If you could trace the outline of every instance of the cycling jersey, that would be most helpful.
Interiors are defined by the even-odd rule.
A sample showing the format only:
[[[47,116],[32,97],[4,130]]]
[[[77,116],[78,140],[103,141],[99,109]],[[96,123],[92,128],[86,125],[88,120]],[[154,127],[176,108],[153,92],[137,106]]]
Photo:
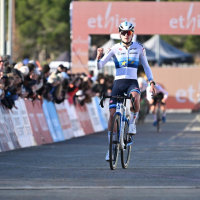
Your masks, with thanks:
[[[159,93],[163,93],[164,97],[164,99],[167,99],[168,97],[168,92],[162,88],[159,84],[156,84],[155,86],[157,94]],[[150,90],[151,87],[149,85],[146,90],[147,95],[147,99],[149,102],[152,98],[152,92]]]
[[[144,69],[147,77],[149,81],[154,79],[149,65],[146,56],[146,52],[144,46],[136,42],[132,42],[130,46],[126,49],[126,47],[121,43],[116,44],[110,48],[109,48],[107,52],[103,57],[102,59],[97,61],[97,68],[99,69],[103,68],[103,67],[110,59],[112,57],[115,64],[116,69],[116,73],[115,80],[124,79],[137,79],[137,72],[139,61],[140,61],[143,66]]]

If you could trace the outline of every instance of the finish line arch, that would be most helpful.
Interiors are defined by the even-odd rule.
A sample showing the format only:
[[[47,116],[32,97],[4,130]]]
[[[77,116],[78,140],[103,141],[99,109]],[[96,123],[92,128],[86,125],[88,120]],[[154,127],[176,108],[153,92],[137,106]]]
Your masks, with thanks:
[[[146,34],[151,35],[155,34],[176,35],[200,35],[200,2],[93,2],[74,2],[71,4],[72,8],[71,20],[72,40],[71,48],[72,56],[72,72],[82,72],[89,68],[87,67],[88,59],[88,35],[93,34],[106,34],[117,33],[119,24],[124,21],[131,21],[135,26],[135,33],[144,35]]]

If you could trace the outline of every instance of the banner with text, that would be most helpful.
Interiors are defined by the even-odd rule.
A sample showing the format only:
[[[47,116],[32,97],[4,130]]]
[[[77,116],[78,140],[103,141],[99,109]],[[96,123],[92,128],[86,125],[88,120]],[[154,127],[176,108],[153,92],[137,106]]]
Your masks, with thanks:
[[[200,35],[200,2],[129,2],[125,1],[119,2],[91,2],[93,1],[81,2],[73,1],[72,6],[72,35],[72,68],[73,72],[82,72],[87,70],[89,42],[88,36],[93,34],[97,35],[104,34],[118,33],[118,26],[124,21],[130,21],[135,27],[135,34],[139,35],[152,35],[156,34],[171,35]],[[80,24],[81,26],[81,32],[80,29]]]

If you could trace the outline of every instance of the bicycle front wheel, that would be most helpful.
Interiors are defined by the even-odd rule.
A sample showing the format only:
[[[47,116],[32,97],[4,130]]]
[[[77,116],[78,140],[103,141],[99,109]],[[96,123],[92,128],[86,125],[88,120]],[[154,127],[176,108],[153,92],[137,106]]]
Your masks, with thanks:
[[[132,146],[127,144],[131,142],[131,137],[128,133],[128,124],[129,123],[125,122],[124,132],[124,136],[123,137],[124,143],[125,145],[124,150],[121,150],[121,162],[122,168],[126,169],[127,168],[128,168],[129,163],[130,159],[131,147]]]
[[[110,136],[110,142],[109,151],[109,155],[110,161],[109,159],[110,165],[110,169],[113,170],[117,167],[118,156],[119,152],[119,143],[118,141],[120,129],[119,126],[120,128],[120,117],[119,115],[115,115],[113,120],[112,125]]]

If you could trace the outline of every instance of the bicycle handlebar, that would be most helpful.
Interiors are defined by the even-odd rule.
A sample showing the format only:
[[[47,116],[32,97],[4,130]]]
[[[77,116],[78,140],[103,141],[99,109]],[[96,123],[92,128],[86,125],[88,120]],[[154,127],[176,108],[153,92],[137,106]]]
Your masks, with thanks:
[[[99,104],[103,109],[104,107],[103,102],[105,98],[109,98],[124,99],[131,99],[132,105],[134,110],[135,110],[134,103],[135,99],[136,98],[131,95],[133,94],[130,94],[130,97],[124,96],[109,96],[104,94],[106,93],[103,93],[102,97]]]

